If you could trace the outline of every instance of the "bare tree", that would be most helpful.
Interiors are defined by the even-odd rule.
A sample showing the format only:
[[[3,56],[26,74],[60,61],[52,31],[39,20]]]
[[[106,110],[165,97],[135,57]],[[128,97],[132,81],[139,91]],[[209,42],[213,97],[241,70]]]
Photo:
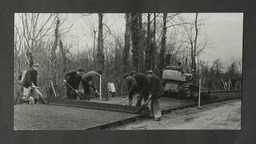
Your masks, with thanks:
[[[55,37],[54,43],[51,50],[51,63],[52,63],[51,67],[50,71],[51,69],[51,80],[53,81],[53,85],[56,86],[57,84],[57,59],[56,52],[59,39],[59,27],[60,23],[59,16],[57,13],[57,17],[55,31],[54,35]]]
[[[166,33],[167,29],[166,24],[167,13],[163,13],[163,21],[162,34],[161,43],[160,58],[160,65],[159,63],[160,75],[158,76],[162,77],[162,73],[165,66],[165,59],[166,43]]]
[[[156,13],[154,13],[154,17],[153,22],[154,20],[153,27],[153,41],[151,47],[151,60],[152,66],[151,64],[151,68],[155,73],[155,63],[156,55],[155,57],[156,53],[156,16],[157,18]]]
[[[130,20],[131,18],[130,13],[126,13],[125,17],[126,21],[125,37],[125,41],[123,53],[123,73],[126,73],[127,71],[127,69],[129,65],[129,61],[130,45]]]
[[[44,15],[37,13],[27,14],[29,13],[25,13],[23,14],[19,14],[22,24],[22,32],[21,32],[24,39],[25,44],[24,47],[26,50],[26,59],[29,66],[30,67],[32,66],[34,62],[34,58],[33,54],[35,49],[39,44],[43,38],[49,34],[54,26],[54,20],[51,20],[57,18],[52,14],[45,18]]]
[[[184,35],[187,39],[187,41],[186,41],[189,46],[188,47],[190,50],[191,68],[193,75],[193,81],[195,84],[198,79],[197,76],[197,71],[196,73],[197,68],[196,59],[199,54],[206,48],[208,43],[207,39],[205,39],[201,42],[198,42],[199,28],[200,26],[204,25],[202,21],[199,25],[198,20],[198,14],[197,12],[195,18],[194,23],[188,23],[183,20],[183,26],[185,33]]]
[[[138,13],[138,29],[139,33],[138,40],[138,47],[139,45],[138,50],[138,72],[143,72],[144,70],[144,64],[145,66],[144,57],[144,34],[142,20],[142,13]]]
[[[138,58],[139,48],[139,30],[138,26],[139,28],[138,21],[138,14],[136,13],[131,13],[131,28],[132,44],[132,50],[133,56],[132,54],[133,63],[133,67],[136,72],[137,70],[138,72],[139,68],[138,62],[139,62]]]
[[[99,70],[103,70],[104,68],[104,60],[103,45],[103,21],[102,23],[103,19],[103,15],[102,13],[98,13],[99,20],[98,33],[98,45],[97,60],[96,69]]]
[[[147,21],[148,19],[147,24],[147,39],[146,50],[145,54],[146,52],[145,61],[145,66],[146,70],[152,69],[151,68],[151,54],[152,56],[151,51],[151,43],[152,45],[151,38],[151,30],[150,25],[151,27],[151,23],[150,19],[151,15],[149,12],[147,15]]]

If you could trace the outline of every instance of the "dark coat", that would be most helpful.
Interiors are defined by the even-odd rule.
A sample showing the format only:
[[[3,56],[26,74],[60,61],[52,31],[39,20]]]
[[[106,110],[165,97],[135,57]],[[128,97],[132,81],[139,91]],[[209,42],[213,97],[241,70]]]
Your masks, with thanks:
[[[70,85],[75,87],[78,88],[81,80],[82,78],[82,76],[76,74],[78,73],[76,71],[72,71],[68,73],[65,75],[65,78],[68,84],[70,84]]]
[[[27,87],[32,86],[32,81],[36,87],[37,85],[37,75],[38,75],[37,71],[33,70],[35,69],[31,69],[26,72],[23,82],[22,83],[22,84],[25,88],[29,88]]]
[[[99,73],[95,71],[90,71],[83,76],[83,80],[87,81],[87,82],[91,81],[95,78],[97,77],[95,76],[99,76]]]
[[[84,87],[85,88],[89,88],[89,86],[91,86],[95,92],[96,89],[93,83],[89,84],[89,82],[93,80],[98,76],[99,76],[99,73],[95,71],[91,71],[87,72],[84,76],[83,74],[82,80],[82,83]]]
[[[126,79],[126,81],[128,89],[129,94],[132,90],[133,89],[135,89],[133,88],[137,89],[137,83],[135,79],[131,76],[128,76]]]
[[[155,75],[154,75],[150,78],[151,88],[151,93],[153,98],[155,97],[159,97],[163,95],[164,95],[164,94],[161,81],[159,77]]]
[[[142,92],[140,91],[145,92],[151,91],[150,90],[150,81],[148,77],[144,74],[140,73],[137,73],[135,77],[135,79],[137,83],[138,88],[138,92]]]

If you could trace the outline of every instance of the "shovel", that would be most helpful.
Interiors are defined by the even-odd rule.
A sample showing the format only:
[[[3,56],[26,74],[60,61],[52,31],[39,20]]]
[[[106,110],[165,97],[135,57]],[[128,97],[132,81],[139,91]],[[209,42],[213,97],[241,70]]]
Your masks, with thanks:
[[[135,111],[135,113],[139,113],[140,112],[145,108],[146,108],[149,102],[152,101],[152,96],[150,95],[147,101]]]
[[[121,100],[118,104],[120,104],[124,102],[124,101],[128,99],[128,97],[124,98],[126,99]]]
[[[139,94],[136,94],[135,98],[128,104],[130,105],[135,101]]]
[[[98,91],[95,91],[95,92],[98,96],[99,94],[100,100],[107,101],[108,101],[108,98],[104,98],[100,95]]]
[[[78,93],[77,93],[80,98],[84,100],[85,100],[83,96],[82,96]],[[75,90],[67,83],[66,83],[72,90],[76,92],[76,90]]]
[[[39,88],[32,83],[32,87],[33,85],[32,89],[33,87],[36,92],[36,94],[37,92],[39,97],[45,105],[46,104],[48,103],[44,98],[42,94],[39,90]]]

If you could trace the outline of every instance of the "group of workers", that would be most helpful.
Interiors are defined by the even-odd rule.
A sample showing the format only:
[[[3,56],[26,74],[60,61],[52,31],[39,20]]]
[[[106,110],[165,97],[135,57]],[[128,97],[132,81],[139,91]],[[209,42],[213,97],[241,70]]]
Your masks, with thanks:
[[[67,89],[67,93],[68,99],[75,99],[77,98],[77,94],[79,94],[78,89],[80,83],[80,81],[82,85],[84,90],[84,96],[83,96],[86,100],[90,101],[90,87],[94,90],[92,91],[98,92],[97,90],[92,83],[93,79],[94,79],[102,74],[102,73],[100,70],[96,71],[89,71],[88,73],[84,74],[84,70],[83,69],[79,69],[76,71],[72,71],[66,74],[65,77],[64,82],[66,83]]]
[[[154,118],[154,120],[159,121],[161,120],[161,113],[159,101],[160,97],[164,95],[164,94],[161,81],[159,77],[155,75],[154,75],[152,70],[149,70],[145,73],[147,74],[139,73],[133,71],[129,74],[124,74],[124,79],[126,80],[129,94],[128,96],[129,98],[129,102],[130,106],[134,95],[138,94],[139,96],[138,95],[136,106],[141,106],[141,102],[143,98],[145,103],[147,103],[148,100],[148,104],[150,112],[148,116],[150,118]]]
[[[140,106],[143,98],[146,104],[147,100],[150,111],[148,117],[153,118],[158,121],[162,120],[161,119],[161,114],[159,102],[159,98],[164,94],[163,91],[161,81],[159,77],[153,74],[153,70],[149,70],[145,74],[141,73],[137,73],[134,71],[129,74],[125,74],[124,77],[127,83],[129,95],[129,105],[133,104],[131,103],[134,95],[138,95],[136,106]],[[77,99],[77,95],[80,95],[78,90],[80,82],[82,84],[84,91],[83,98],[89,101],[90,99],[90,87],[96,92],[98,92],[92,83],[92,80],[101,75],[103,73],[100,71],[90,71],[87,73],[82,69],[78,69],[77,71],[73,71],[69,72],[65,75],[64,83],[66,83],[67,91],[67,95],[68,99]],[[23,96],[21,100],[22,102],[26,102],[28,103],[32,101],[35,103],[38,103],[39,96],[43,96],[42,95],[37,86],[37,79],[39,64],[35,63],[30,70],[25,73],[21,81],[23,88]]]
[[[84,91],[83,98],[87,99],[85,100],[90,100],[90,87],[92,87],[94,91],[98,92],[94,86],[93,87],[92,80],[103,73],[99,70],[100,71],[91,71],[85,74],[83,69],[79,69],[76,71],[72,71],[65,74],[65,77],[64,82],[66,83],[67,91],[67,95],[68,99],[76,99],[78,94],[79,94],[78,90],[80,82],[82,83]],[[42,94],[39,90],[37,86],[37,80],[39,65],[40,64],[36,63],[34,64],[33,64],[32,68],[27,71],[20,76],[20,80],[22,85],[23,91],[23,95],[21,101],[21,103],[38,103],[38,100],[41,95],[42,98]]]

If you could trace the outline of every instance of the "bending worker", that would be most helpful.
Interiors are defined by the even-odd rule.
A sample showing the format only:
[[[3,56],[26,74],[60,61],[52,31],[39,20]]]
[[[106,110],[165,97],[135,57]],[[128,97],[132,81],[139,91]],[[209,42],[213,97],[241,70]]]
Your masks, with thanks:
[[[160,78],[158,76],[154,75],[152,70],[147,71],[146,73],[150,80],[151,87],[151,91],[150,91],[152,96],[151,99],[152,99],[150,103],[149,104],[150,116],[148,117],[153,118],[155,119],[153,120],[160,121],[161,119],[161,113],[159,101],[160,97],[164,95],[164,94]]]
[[[38,63],[35,63],[30,70],[27,71],[22,81],[23,88],[23,92],[22,103],[24,102],[28,102],[28,101],[30,98],[31,92],[32,94],[32,98],[33,96],[32,101],[34,101],[36,103],[38,103],[39,95],[43,96],[42,95],[41,93],[37,88],[37,80],[39,65]]]
[[[144,97],[144,99],[145,103],[148,99],[150,91],[150,83],[149,79],[146,75],[141,73],[137,73],[134,71],[129,74],[136,80],[138,88],[137,90],[139,94],[139,97],[138,97],[136,106],[141,106],[141,102]]]
[[[132,105],[131,100],[132,102],[132,98],[137,92],[137,83],[135,79],[131,76],[127,74],[124,74],[123,78],[127,81],[126,82],[128,90],[129,96],[128,95],[129,101],[129,103],[127,104]]]
[[[84,90],[84,95],[85,99],[90,101],[90,87],[92,87],[94,91],[96,91],[97,93],[97,91],[93,84],[92,85],[92,80],[101,75],[103,73],[99,70],[97,71],[90,71],[84,75],[82,79],[82,83]]]
[[[78,93],[79,84],[80,84],[82,77],[83,73],[84,75],[84,71],[83,69],[79,69],[76,71],[72,71],[66,74],[65,77],[64,82],[66,83],[67,91],[67,95],[68,99],[75,99],[75,95],[74,92],[71,92],[75,90],[76,93]]]

